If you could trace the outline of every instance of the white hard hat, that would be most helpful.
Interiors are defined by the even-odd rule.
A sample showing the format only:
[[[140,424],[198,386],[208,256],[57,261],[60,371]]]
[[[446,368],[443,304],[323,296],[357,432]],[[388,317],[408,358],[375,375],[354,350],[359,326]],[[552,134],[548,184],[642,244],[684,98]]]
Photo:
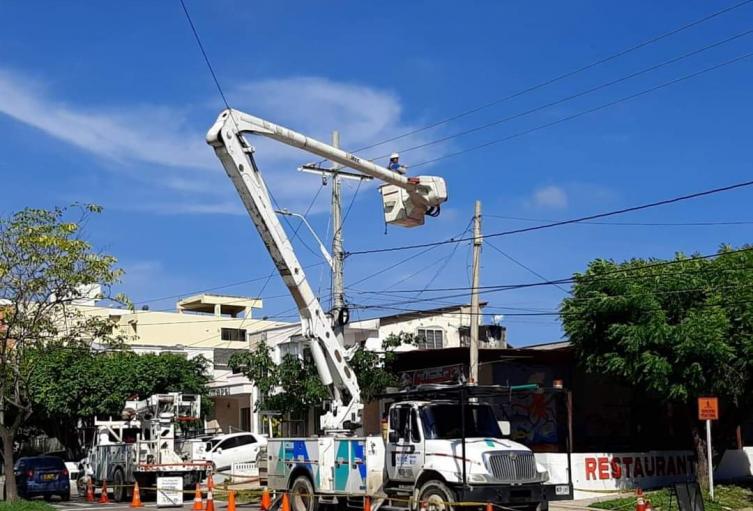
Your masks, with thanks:
[[[399,159],[399,153],[395,152],[393,152],[390,156],[390,160],[395,159]]]

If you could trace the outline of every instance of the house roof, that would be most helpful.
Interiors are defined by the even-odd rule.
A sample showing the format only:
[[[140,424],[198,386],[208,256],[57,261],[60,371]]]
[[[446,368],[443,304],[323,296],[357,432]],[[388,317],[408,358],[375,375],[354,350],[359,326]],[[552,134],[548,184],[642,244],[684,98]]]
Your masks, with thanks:
[[[418,310],[413,310],[385,316],[379,316],[372,319],[379,319],[381,324],[390,324],[411,319],[415,319],[425,317],[436,316],[449,313],[466,310],[470,308],[470,304],[456,304],[437,308]],[[486,306],[488,302],[480,302],[479,306],[482,308]]]

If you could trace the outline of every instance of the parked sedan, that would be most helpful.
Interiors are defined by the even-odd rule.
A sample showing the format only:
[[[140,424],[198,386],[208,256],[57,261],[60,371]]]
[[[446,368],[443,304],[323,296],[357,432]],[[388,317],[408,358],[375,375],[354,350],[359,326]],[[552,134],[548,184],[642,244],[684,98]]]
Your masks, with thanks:
[[[70,500],[70,488],[69,473],[62,458],[51,456],[21,457],[16,463],[14,470],[19,496],[26,499],[42,496],[49,501],[55,494],[65,501]]]
[[[213,462],[215,469],[220,472],[229,472],[233,463],[240,463],[257,462],[260,452],[266,447],[267,442],[265,437],[251,433],[233,433],[216,436],[207,442],[205,458]]]

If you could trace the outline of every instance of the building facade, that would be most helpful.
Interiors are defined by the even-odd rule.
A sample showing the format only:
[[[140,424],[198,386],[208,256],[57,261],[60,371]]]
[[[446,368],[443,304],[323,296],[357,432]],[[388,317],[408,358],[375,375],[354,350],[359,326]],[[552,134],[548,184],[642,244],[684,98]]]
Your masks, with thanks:
[[[213,406],[213,418],[222,432],[255,430],[253,410],[253,385],[243,376],[232,372],[228,365],[229,359],[234,353],[249,350],[249,337],[256,332],[290,326],[286,323],[252,318],[252,311],[262,307],[262,301],[254,298],[209,294],[200,294],[177,301],[175,311],[130,310],[95,306],[94,302],[77,304],[82,313],[109,317],[115,323],[113,334],[121,337],[135,353],[175,353],[190,359],[201,356],[208,361],[212,378],[209,391]]]

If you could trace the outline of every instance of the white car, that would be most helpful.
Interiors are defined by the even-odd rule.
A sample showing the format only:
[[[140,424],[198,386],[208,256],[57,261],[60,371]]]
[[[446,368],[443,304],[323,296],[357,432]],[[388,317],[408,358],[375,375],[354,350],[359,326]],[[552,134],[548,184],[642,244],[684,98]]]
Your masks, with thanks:
[[[243,432],[241,433],[235,433],[219,435],[214,437],[206,443],[205,459],[212,461],[217,472],[229,472],[234,463],[245,463],[254,462],[258,463],[259,453],[266,449],[267,439],[263,436],[251,433]]]

